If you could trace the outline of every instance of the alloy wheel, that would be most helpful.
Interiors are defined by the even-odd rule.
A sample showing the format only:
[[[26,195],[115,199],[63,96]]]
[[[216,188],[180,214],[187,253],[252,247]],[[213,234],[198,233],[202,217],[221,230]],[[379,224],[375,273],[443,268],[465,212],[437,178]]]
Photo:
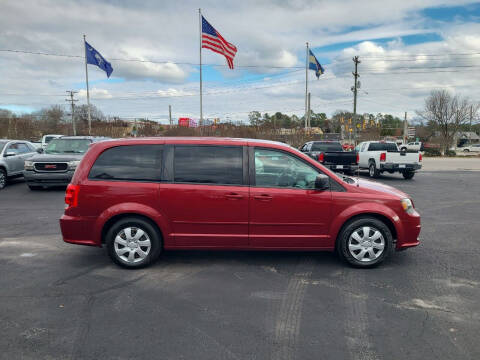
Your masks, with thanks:
[[[130,264],[138,263],[144,260],[149,255],[152,246],[150,238],[147,233],[147,232],[137,227],[126,227],[118,232],[114,241],[114,249],[117,256],[124,262]]]
[[[381,256],[385,248],[385,240],[381,232],[373,226],[364,226],[353,231],[348,240],[348,249],[351,255],[357,260],[366,263],[374,261]]]

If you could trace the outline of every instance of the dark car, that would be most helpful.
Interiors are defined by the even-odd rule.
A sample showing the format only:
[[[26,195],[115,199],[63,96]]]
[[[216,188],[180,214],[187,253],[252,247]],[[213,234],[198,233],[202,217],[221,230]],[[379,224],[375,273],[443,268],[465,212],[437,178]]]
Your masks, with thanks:
[[[128,268],[145,266],[155,261],[163,250],[175,249],[234,250],[315,250],[338,251],[341,257],[354,266],[367,267],[379,264],[394,250],[400,250],[419,245],[420,218],[409,196],[393,187],[370,181],[339,177],[316,161],[288,145],[265,140],[214,138],[165,138],[111,140],[92,145],[79,166],[66,190],[65,201],[67,206],[60,222],[64,242],[75,244],[106,247],[113,261]]]
[[[72,178],[76,168],[91,143],[108,139],[103,137],[81,136],[64,136],[59,138],[51,140],[44,151],[39,148],[39,154],[32,157],[25,161],[23,174],[28,186],[32,190],[37,190],[44,187],[61,186],[67,186]]]
[[[341,143],[336,141],[311,141],[303,145],[299,150],[334,171],[342,172],[348,175],[351,175],[358,170],[358,157],[356,151],[345,151]]]

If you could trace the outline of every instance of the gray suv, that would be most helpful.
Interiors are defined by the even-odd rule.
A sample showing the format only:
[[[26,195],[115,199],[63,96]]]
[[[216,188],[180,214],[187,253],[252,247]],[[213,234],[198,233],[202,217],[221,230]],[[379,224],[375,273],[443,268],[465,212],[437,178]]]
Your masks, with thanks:
[[[39,149],[40,154],[36,155],[25,161],[23,173],[28,186],[32,190],[38,190],[45,187],[60,186],[65,186],[69,184],[77,166],[91,143],[109,139],[104,137],[80,136],[62,136],[62,137],[51,140],[44,151]]]
[[[36,153],[36,149],[32,144],[27,141],[15,140],[6,140],[0,139],[0,189],[3,189],[7,183],[7,179],[19,176],[21,176],[24,168],[24,160],[30,158]]]

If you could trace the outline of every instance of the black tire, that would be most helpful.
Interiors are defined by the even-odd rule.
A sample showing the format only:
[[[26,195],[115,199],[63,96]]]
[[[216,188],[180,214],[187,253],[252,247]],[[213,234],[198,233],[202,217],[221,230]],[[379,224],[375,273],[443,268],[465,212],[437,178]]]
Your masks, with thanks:
[[[401,152],[406,152],[407,150],[407,148],[406,147],[402,147],[401,150]]]
[[[468,149],[464,149],[463,152],[467,153],[471,150]]]
[[[42,190],[43,188],[42,186],[28,185],[28,186],[31,191],[35,191]]]
[[[369,164],[369,176],[372,178],[378,178],[380,174],[379,170],[376,167],[376,166],[375,162],[371,161]]]
[[[393,238],[389,227],[383,222],[373,217],[366,216],[364,217],[357,218],[347,223],[342,229],[337,239],[337,246],[336,248],[339,255],[342,259],[354,267],[365,268],[375,267],[381,263],[393,252],[394,248]],[[353,233],[365,227],[369,227],[374,234],[377,230],[382,234],[384,245],[383,251],[375,258],[370,261],[359,261],[352,253],[349,248],[349,240]],[[356,255],[360,255],[360,248],[359,251]]]
[[[157,260],[162,250],[162,243],[161,236],[156,227],[149,222],[143,219],[135,217],[128,217],[118,221],[111,226],[106,235],[105,241],[110,258],[117,264],[123,267],[131,269],[146,267]],[[147,237],[142,236],[138,239],[138,242],[143,242],[148,239],[150,242],[150,248],[147,255],[141,260],[139,255],[137,258],[138,253],[127,245],[123,246],[117,243],[117,247],[124,246],[118,250],[120,253],[124,247],[128,253],[134,253],[133,260],[129,262],[125,255],[123,258],[117,253],[115,241],[117,235],[123,234],[127,240],[128,238],[126,232],[121,233],[128,228],[134,228],[142,230],[145,233]],[[133,245],[143,252],[147,252],[147,248],[137,243]],[[136,235],[139,230],[134,230]],[[130,230],[130,238],[132,234],[132,230]],[[121,238],[127,243],[129,242]]]
[[[6,171],[2,168],[0,168],[0,190],[4,188],[6,186],[7,182],[7,175]]]
[[[415,174],[415,171],[403,171],[402,174],[404,178],[404,179],[409,180],[413,178]]]

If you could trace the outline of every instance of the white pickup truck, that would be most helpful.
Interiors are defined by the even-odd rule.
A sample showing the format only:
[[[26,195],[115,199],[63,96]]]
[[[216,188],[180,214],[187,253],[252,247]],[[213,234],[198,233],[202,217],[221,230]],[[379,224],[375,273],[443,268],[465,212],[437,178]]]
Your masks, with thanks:
[[[397,144],[393,142],[375,141],[369,141],[367,142],[363,142],[357,145],[356,149],[359,155],[359,169],[368,169],[370,177],[377,178],[382,172],[387,172],[391,173],[400,172],[405,179],[411,179],[414,177],[415,171],[421,168],[422,156],[420,152],[413,152],[399,151]]]

